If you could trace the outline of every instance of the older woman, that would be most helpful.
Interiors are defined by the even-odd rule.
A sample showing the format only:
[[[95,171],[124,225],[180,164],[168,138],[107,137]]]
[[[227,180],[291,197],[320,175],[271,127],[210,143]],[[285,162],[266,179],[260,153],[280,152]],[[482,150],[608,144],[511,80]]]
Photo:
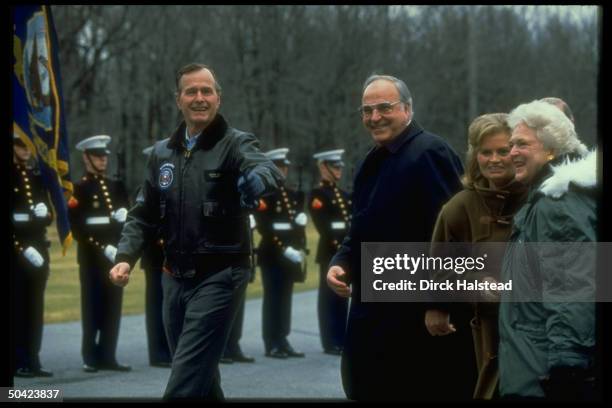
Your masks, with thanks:
[[[435,227],[432,242],[504,242],[508,240],[511,230],[511,219],[524,201],[526,189],[514,181],[515,169],[510,156],[510,130],[504,113],[492,113],[477,117],[470,125],[468,131],[468,149],[466,163],[467,170],[463,180],[465,189],[454,196],[441,210]],[[470,378],[471,367],[448,367],[448,370],[457,370],[457,378],[462,378],[463,393],[478,399],[490,399],[494,395],[498,379],[497,360],[498,333],[497,326],[498,302],[487,303],[475,303],[473,312],[463,310],[461,304],[438,304],[426,313],[426,325],[430,333],[435,336],[454,333],[452,337],[458,337],[452,346],[454,353],[471,354],[472,342],[474,347],[477,370],[477,379]],[[487,271],[489,280],[499,280],[503,247],[498,268],[491,262],[492,268]],[[468,323],[472,315],[472,338],[470,340]],[[457,384],[444,384],[445,389],[449,387],[455,388]],[[453,324],[450,323],[449,314],[453,314]],[[473,358],[468,364],[474,366]]]
[[[595,305],[591,302],[571,302],[579,292],[594,301],[594,256],[583,250],[569,252],[560,244],[544,250],[532,243],[568,242],[580,243],[597,241],[596,228],[596,153],[588,151],[578,138],[572,122],[554,106],[539,100],[519,106],[510,113],[508,121],[512,129],[510,156],[516,168],[516,180],[530,187],[526,203],[516,215],[502,270],[502,281],[513,280],[513,291],[502,294],[499,321],[500,337],[499,360],[501,397],[510,398],[589,399],[589,373],[592,367],[595,342]],[[527,290],[537,289],[542,302],[528,302],[524,298]]]

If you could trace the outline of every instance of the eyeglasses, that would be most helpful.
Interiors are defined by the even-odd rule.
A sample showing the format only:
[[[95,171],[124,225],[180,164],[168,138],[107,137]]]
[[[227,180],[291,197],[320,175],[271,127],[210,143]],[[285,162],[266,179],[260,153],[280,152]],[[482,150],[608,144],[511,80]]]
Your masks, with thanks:
[[[395,102],[383,102],[378,104],[366,105],[361,106],[357,109],[359,113],[362,117],[370,117],[373,113],[376,109],[381,115],[388,114],[392,112],[395,105],[403,101],[397,101]]]

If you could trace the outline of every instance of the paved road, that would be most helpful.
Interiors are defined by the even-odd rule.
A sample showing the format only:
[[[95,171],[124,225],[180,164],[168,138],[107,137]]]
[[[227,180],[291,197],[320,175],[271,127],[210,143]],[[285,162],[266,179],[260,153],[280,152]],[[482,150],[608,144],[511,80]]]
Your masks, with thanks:
[[[245,320],[241,345],[244,352],[257,358],[255,364],[242,364],[220,365],[223,389],[228,400],[275,399],[333,399],[337,401],[345,400],[340,378],[340,357],[323,354],[320,344],[316,311],[316,290],[294,294],[293,306],[292,331],[289,339],[295,348],[305,352],[306,358],[279,360],[265,357],[261,335],[261,299],[248,300],[246,304]],[[62,388],[65,399],[141,399],[161,399],[170,371],[166,368],[152,368],[148,363],[144,315],[122,317],[117,357],[120,362],[131,365],[133,370],[127,373],[100,371],[96,373],[84,373],[81,368],[82,362],[80,355],[81,327],[80,322],[45,325],[41,359],[43,365],[54,372],[54,378],[15,378],[15,388]]]

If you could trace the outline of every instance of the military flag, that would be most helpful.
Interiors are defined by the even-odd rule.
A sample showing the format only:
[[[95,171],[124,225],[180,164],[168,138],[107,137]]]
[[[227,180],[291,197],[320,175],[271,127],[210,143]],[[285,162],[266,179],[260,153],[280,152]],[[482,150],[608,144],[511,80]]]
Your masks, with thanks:
[[[72,240],[67,211],[67,200],[71,196],[73,188],[70,177],[68,137],[65,124],[58,55],[58,42],[51,12],[49,6],[28,5],[13,7],[13,66],[12,83],[13,135],[17,135],[30,149],[39,166],[43,180],[49,191],[60,240],[65,253]]]

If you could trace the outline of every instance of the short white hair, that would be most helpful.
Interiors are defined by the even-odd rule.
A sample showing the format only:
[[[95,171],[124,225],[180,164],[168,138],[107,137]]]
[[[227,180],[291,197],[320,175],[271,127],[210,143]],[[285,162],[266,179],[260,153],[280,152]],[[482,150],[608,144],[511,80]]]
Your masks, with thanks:
[[[588,150],[586,146],[578,139],[573,122],[558,108],[546,102],[535,100],[532,102],[520,105],[510,112],[507,120],[510,128],[514,129],[518,125],[522,123],[536,132],[536,136],[543,144],[545,149],[552,149],[556,155],[561,155],[569,153],[577,153],[583,156],[587,154]]]

